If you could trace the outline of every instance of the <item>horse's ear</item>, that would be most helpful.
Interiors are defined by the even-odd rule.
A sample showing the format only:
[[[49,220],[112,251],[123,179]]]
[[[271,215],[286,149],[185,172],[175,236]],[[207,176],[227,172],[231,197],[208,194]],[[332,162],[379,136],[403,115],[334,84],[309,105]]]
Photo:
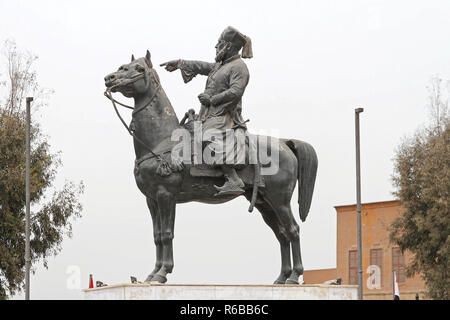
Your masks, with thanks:
[[[152,67],[151,56],[151,55],[149,51],[150,50],[147,50],[145,58],[145,60],[149,67]]]
[[[132,53],[131,61],[132,63],[135,59],[135,58],[133,54]]]

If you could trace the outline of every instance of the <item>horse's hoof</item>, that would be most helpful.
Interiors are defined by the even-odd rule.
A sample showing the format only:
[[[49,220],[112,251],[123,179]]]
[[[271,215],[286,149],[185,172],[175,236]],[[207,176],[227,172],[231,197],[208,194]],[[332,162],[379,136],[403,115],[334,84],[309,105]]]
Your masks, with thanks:
[[[145,280],[144,282],[151,282],[154,276],[154,274],[150,274]]]
[[[167,278],[165,276],[161,276],[161,275],[156,274],[152,277],[151,282],[165,283],[167,282]]]
[[[292,284],[297,285],[300,283],[296,280],[291,279],[287,279],[285,283],[286,284]]]

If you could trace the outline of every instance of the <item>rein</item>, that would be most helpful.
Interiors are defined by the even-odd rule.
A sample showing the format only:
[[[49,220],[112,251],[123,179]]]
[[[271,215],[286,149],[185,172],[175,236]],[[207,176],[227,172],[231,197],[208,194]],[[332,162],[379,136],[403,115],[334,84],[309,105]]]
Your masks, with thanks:
[[[161,84],[157,81],[155,81],[158,85],[153,95],[149,101],[143,106],[138,109],[132,107],[119,102],[113,98],[111,90],[116,87],[120,85],[124,85],[124,82],[119,83],[105,90],[104,95],[111,101],[115,111],[119,119],[126,129],[130,135],[150,152],[152,156],[150,157],[146,157],[146,160],[156,156],[157,161],[161,161],[168,166],[170,165],[162,158],[161,154],[156,153],[144,142],[135,135],[133,131],[125,122],[117,108],[116,103],[124,107],[134,110],[132,115],[134,115],[145,109],[147,107],[154,101],[161,89]],[[125,86],[126,85],[133,83],[145,76],[144,72],[140,74],[136,76],[125,82]]]

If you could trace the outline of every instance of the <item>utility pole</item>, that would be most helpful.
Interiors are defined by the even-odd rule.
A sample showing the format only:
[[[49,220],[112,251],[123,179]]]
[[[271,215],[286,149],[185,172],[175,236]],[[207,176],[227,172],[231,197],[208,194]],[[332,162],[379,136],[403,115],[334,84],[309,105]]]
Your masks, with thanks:
[[[361,226],[361,188],[360,165],[360,137],[359,114],[365,110],[362,108],[356,108],[355,111],[355,129],[356,151],[356,184],[357,206],[357,247],[358,269],[358,299],[361,300],[363,299],[362,270],[362,249]]]
[[[27,97],[26,100],[26,222],[26,226],[25,234],[26,232],[25,251],[25,267],[26,271],[25,278],[25,300],[30,300],[30,270],[31,266],[30,233],[30,128],[31,118],[30,109],[30,105],[33,100],[33,97]]]

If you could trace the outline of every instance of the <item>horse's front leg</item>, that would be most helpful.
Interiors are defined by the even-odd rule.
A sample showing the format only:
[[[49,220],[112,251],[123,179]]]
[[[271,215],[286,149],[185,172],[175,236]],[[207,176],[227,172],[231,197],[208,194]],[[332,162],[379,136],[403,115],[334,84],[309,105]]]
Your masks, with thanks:
[[[156,259],[155,266],[152,272],[148,276],[145,281],[146,282],[152,281],[153,276],[159,271],[162,265],[163,255],[163,246],[161,238],[161,221],[160,216],[158,211],[158,207],[156,202],[150,198],[147,198],[147,204],[152,218],[153,226],[153,232],[154,240],[156,251]]]
[[[164,284],[167,280],[166,275],[172,271],[174,265],[173,256],[173,248],[172,244],[174,236],[175,209],[176,205],[175,196],[164,188],[161,187],[158,191],[156,199],[159,215],[161,222],[161,239],[163,251],[162,265],[158,272],[152,277],[152,281],[157,281]]]

